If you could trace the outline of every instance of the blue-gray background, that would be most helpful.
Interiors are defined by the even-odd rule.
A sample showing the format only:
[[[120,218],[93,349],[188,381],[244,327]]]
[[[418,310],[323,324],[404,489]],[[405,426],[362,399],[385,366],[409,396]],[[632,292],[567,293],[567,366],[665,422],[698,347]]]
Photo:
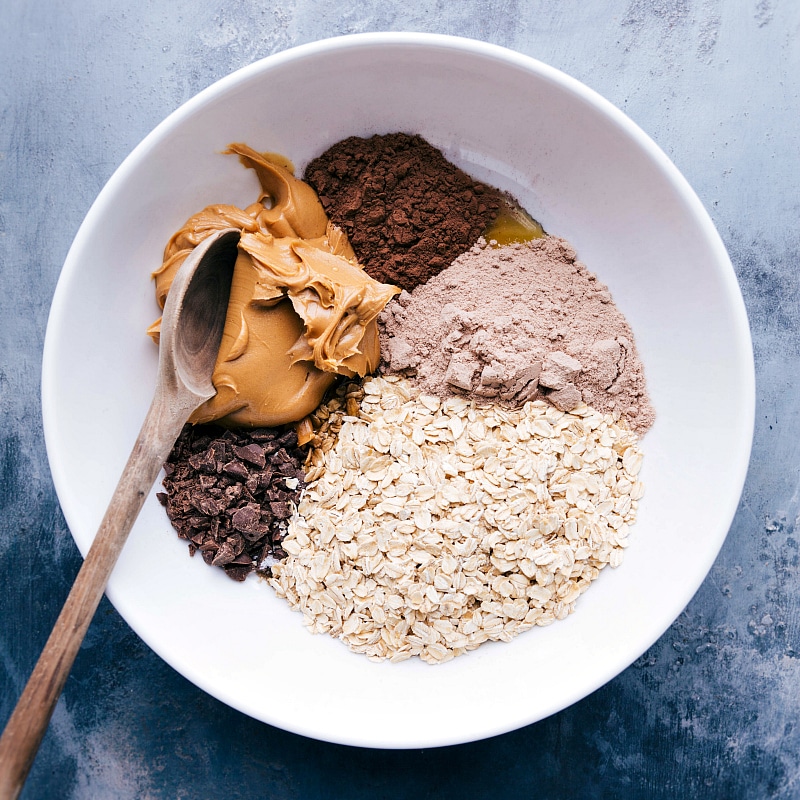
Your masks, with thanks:
[[[136,143],[178,105],[218,78],[254,60],[290,46],[337,34],[382,30],[421,30],[469,36],[508,46],[560,68],[606,96],[646,130],[684,172],[718,225],[740,279],[754,338],[758,388],[754,450],[743,498],[724,548],[697,596],[666,634],[629,669],[587,699],[543,722],[483,742],[437,750],[384,753],[319,743],[253,721],[199,691],[151,653],[104,599],[66,687],[23,795],[29,798],[522,798],[800,798],[800,607],[796,521],[800,508],[798,392],[798,297],[800,150],[800,4],[795,0],[345,0],[244,0],[232,4],[213,0],[0,0],[0,646],[0,725],[8,718],[81,562],[55,498],[43,444],[39,400],[40,361],[49,304],[68,246],[97,192]],[[465,703],[488,703],[500,687],[478,686]]]

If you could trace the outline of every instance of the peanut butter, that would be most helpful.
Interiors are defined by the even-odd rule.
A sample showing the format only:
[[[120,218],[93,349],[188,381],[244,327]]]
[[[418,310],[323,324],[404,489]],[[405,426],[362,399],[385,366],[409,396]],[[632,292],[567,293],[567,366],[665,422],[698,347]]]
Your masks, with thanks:
[[[295,177],[280,158],[257,152],[242,144],[231,144],[226,153],[237,154],[244,165],[255,170],[263,189],[258,201],[243,210],[231,205],[211,205],[192,217],[168,242],[162,266],[154,272],[157,299],[162,309],[175,272],[193,248],[216,230],[235,227],[242,232],[223,337],[213,377],[217,394],[192,414],[192,423],[216,421],[237,426],[273,426],[302,419],[317,407],[337,375],[364,376],[378,367],[380,354],[376,318],[398,288],[372,280],[358,264],[346,236],[329,222],[314,190]],[[147,331],[158,342],[160,320]]]

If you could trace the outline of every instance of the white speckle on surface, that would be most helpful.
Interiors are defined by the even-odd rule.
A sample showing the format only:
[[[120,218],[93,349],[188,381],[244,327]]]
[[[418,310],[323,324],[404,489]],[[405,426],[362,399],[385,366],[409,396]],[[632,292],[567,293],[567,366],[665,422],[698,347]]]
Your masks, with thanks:
[[[775,0],[758,0],[756,5],[755,18],[759,26],[762,27],[768,24],[773,19]]]
[[[117,717],[102,721],[87,733],[84,726],[79,729],[73,721],[73,715],[62,700],[57,707],[51,721],[51,728],[65,757],[75,764],[75,782],[68,796],[64,785],[65,793],[61,796],[76,800],[101,800],[105,798],[117,800],[142,800],[152,796],[152,772],[131,731]]]

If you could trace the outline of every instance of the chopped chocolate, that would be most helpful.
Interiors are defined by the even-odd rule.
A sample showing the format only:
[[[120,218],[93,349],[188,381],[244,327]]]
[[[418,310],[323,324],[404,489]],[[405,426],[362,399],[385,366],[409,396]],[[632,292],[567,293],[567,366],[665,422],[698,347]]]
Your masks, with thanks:
[[[239,478],[245,482],[249,476],[248,470],[241,461],[230,461],[224,465],[222,469],[225,474]]]
[[[282,501],[270,502],[270,507],[275,518],[280,519],[286,519],[291,515],[291,511],[287,503]]]
[[[165,465],[164,492],[158,492],[157,496],[179,536],[188,542],[190,556],[199,551],[206,564],[221,567],[233,580],[242,581],[253,571],[261,572],[265,559],[280,560],[286,555],[280,546],[290,516],[303,488],[305,451],[298,443],[294,429],[227,430],[211,425],[185,425]],[[286,478],[297,479],[296,489],[293,481],[287,486]],[[269,565],[262,571],[269,575]]]
[[[246,534],[251,533],[260,532],[262,528],[260,521],[261,512],[259,506],[254,503],[248,503],[247,505],[237,510],[231,517],[231,521],[234,528]]]
[[[266,459],[263,447],[259,447],[256,443],[247,446],[235,447],[234,450],[238,458],[264,469],[266,463]]]

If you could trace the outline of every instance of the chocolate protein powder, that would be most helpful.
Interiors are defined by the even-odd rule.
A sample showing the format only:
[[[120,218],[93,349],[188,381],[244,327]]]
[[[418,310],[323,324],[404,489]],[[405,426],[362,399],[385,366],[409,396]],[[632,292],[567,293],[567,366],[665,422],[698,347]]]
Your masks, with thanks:
[[[474,180],[445,159],[441,152],[417,135],[395,133],[368,138],[350,137],[337,143],[308,165],[303,178],[316,190],[329,218],[346,233],[359,260],[369,275],[382,283],[391,283],[409,291],[430,279],[471,246],[497,215],[501,205],[501,194],[495,189]]]
[[[543,399],[567,412],[584,402],[602,412],[623,414],[634,431],[642,435],[653,423],[654,413],[647,393],[643,369],[629,325],[613,301],[607,287],[577,259],[575,251],[564,239],[550,236],[522,244],[493,248],[482,240],[425,285],[404,293],[386,307],[379,320],[385,371],[413,375],[424,391],[443,397],[454,394],[517,407],[529,400]]]

